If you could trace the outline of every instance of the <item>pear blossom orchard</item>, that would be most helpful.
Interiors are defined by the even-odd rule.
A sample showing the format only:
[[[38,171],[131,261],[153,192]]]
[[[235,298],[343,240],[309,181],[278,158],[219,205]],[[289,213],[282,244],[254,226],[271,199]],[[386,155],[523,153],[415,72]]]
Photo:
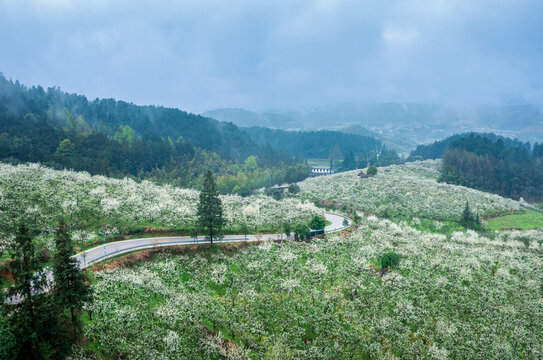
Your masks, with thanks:
[[[467,201],[473,211],[482,216],[499,215],[513,212],[531,206],[525,202],[507,199],[497,195],[484,192],[465,187],[440,183],[436,180],[440,176],[441,160],[427,160],[380,168],[376,177],[361,179],[357,176],[359,170],[340,173],[329,176],[307,179],[299,183],[303,196],[310,199],[336,201],[371,214],[395,216],[407,219],[415,217],[423,217],[435,220],[444,220],[459,219]]]
[[[12,239],[14,226],[21,220],[40,232],[42,237],[47,246],[47,234],[52,233],[54,225],[62,217],[72,226],[74,239],[81,245],[96,239],[97,232],[106,230],[106,235],[124,234],[135,228],[145,226],[172,229],[186,229],[194,225],[199,192],[195,190],[167,186],[159,186],[148,181],[139,183],[129,179],[114,179],[101,176],[92,176],[85,172],[63,171],[53,170],[38,164],[19,165],[15,166],[1,163],[0,170],[0,250],[5,249]],[[292,222],[307,221],[316,214],[322,214],[322,210],[315,207],[312,203],[290,198],[279,201],[264,195],[245,197],[234,195],[221,196],[227,221],[227,229],[235,231],[245,224],[250,232],[278,229],[281,219],[285,220],[290,218]]]
[[[543,357],[543,231],[501,233],[491,238],[469,231],[448,236],[418,231],[408,226],[370,216],[361,218],[358,230],[346,236],[334,235],[307,243],[288,242],[281,245],[269,242],[228,255],[220,252],[183,255],[159,255],[155,260],[132,269],[122,268],[96,273],[95,302],[87,308],[91,316],[84,331],[95,350],[109,358],[149,359],[206,358],[249,359],[385,359],[425,358],[430,359],[538,359]],[[389,251],[397,252],[400,259],[398,266],[382,274],[378,269],[378,257]],[[79,349],[73,359],[93,357],[91,353]]]

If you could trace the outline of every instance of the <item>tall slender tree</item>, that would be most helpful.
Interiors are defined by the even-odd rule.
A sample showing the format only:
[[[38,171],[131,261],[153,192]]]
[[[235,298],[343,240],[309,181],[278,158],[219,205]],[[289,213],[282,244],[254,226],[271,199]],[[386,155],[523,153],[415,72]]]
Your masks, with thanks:
[[[198,227],[205,236],[207,240],[208,238],[213,246],[213,239],[220,239],[222,236],[223,227],[225,224],[225,220],[223,216],[223,210],[222,203],[219,197],[211,171],[208,171],[205,178],[203,189],[200,194],[198,208],[197,206]]]
[[[46,303],[47,277],[40,262],[36,257],[33,243],[28,228],[24,225],[19,225],[14,244],[11,250],[11,260],[9,268],[14,280],[13,286],[8,287],[6,305],[1,307],[8,315],[19,346],[17,359],[41,359],[44,355],[43,344],[54,342],[53,334],[55,327],[54,309]]]
[[[73,329],[74,342],[77,338],[77,331],[80,327],[77,316],[77,312],[79,312],[85,302],[89,301],[92,297],[91,289],[85,282],[84,274],[79,267],[78,261],[72,257],[74,251],[71,237],[68,233],[66,224],[61,220],[57,229],[55,238],[56,252],[53,258],[53,273],[55,281],[54,286],[54,296],[56,304],[64,311],[69,310]]]
[[[469,203],[467,200],[460,222],[460,224],[466,228],[470,229],[479,230],[481,229],[481,225],[480,221],[479,216],[478,214],[472,214],[474,213],[470,210]]]

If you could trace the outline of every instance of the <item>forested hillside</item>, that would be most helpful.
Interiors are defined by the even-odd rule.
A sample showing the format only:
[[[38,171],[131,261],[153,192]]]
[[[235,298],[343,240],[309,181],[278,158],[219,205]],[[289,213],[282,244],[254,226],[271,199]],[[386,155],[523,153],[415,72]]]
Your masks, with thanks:
[[[259,155],[264,152],[239,129],[235,125],[188,113],[177,109],[158,106],[140,106],[113,99],[97,99],[90,101],[84,96],[76,94],[69,94],[55,87],[45,90],[40,86],[28,88],[17,82],[8,81],[0,73],[0,112],[20,117],[30,114],[44,117],[53,124],[62,127],[68,126],[80,131],[96,130],[112,136],[118,131],[119,127],[128,125],[137,134],[142,135],[151,133],[161,137],[170,137],[176,140],[180,135],[186,140],[198,147],[218,153],[223,156],[231,158],[245,158],[250,155]]]
[[[328,158],[332,150],[345,155],[352,152],[355,157],[371,158],[377,153],[383,151],[384,147],[381,141],[373,137],[335,131],[329,131],[325,130],[317,131],[290,131],[257,127],[243,128],[251,137],[254,141],[260,144],[268,144],[275,149],[281,149],[289,155],[310,158]],[[397,159],[394,152],[388,163],[394,163]],[[392,152],[387,149],[387,153]]]
[[[470,135],[476,135],[495,141],[501,139],[506,147],[524,147],[529,150],[530,146],[529,143],[524,143],[515,139],[515,140],[494,134],[495,133],[475,133],[471,132],[471,133],[456,134],[441,140],[425,145],[418,145],[415,150],[412,151],[407,161],[412,161],[434,159],[441,159],[449,145],[457,140]]]
[[[460,138],[451,143],[444,153],[441,180],[450,183],[467,186],[495,193],[516,199],[523,197],[524,199],[541,201],[543,197],[543,144],[535,144],[533,151],[529,144],[508,144],[501,139],[493,140],[479,135],[472,134]]]
[[[234,125],[187,113],[177,109],[151,106],[139,106],[112,99],[97,99],[89,102],[85,96],[65,93],[57,88],[44,89],[40,86],[28,88],[17,82],[8,81],[0,73],[0,160],[11,163],[30,162],[40,162],[56,169],[67,168],[116,177],[128,176],[186,187],[199,187],[203,175],[208,169],[219,175],[219,190],[224,193],[234,192],[246,195],[253,189],[272,183],[294,182],[304,179],[309,171],[307,165],[267,146],[260,146]]]

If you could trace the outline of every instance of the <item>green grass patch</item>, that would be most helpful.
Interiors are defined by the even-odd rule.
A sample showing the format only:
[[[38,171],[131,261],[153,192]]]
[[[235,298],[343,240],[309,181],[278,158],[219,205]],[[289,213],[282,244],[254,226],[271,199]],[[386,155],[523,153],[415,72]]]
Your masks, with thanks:
[[[333,224],[332,221],[328,220],[325,220],[325,226],[329,226]]]
[[[526,230],[539,228],[543,228],[543,212],[529,209],[522,212],[518,212],[513,214],[502,216],[496,217],[492,217],[487,219],[488,228],[491,230],[500,230],[517,229]]]

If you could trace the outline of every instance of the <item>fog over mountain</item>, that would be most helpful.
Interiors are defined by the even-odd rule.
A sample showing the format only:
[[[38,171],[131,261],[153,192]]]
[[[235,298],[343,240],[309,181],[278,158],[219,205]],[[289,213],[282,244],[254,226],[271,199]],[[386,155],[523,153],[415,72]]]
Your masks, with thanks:
[[[542,72],[543,49],[541,45],[543,2],[537,0],[515,1],[502,0],[370,1],[331,0],[309,1],[166,1],[144,2],[91,0],[79,1],[0,0],[0,31],[2,42],[0,70],[5,76],[29,85],[60,86],[64,91],[86,94],[90,97],[112,97],[135,103],[171,106],[198,113],[218,108],[241,108],[259,112],[270,112],[295,118],[294,124],[311,118],[283,113],[288,109],[306,109],[342,103],[362,103],[439,104],[459,106],[489,106],[543,104]]]
[[[239,126],[246,127],[262,125],[274,128],[297,130],[315,130],[319,129],[338,130],[363,135],[377,136],[401,152],[409,152],[418,144],[424,144],[463,132],[491,132],[510,138],[517,138],[523,141],[538,142],[543,141],[543,106],[534,105],[484,106],[462,107],[456,106],[416,104],[384,103],[357,104],[352,102],[330,106],[324,106],[303,110],[286,110],[275,113],[257,113],[239,109],[217,109],[203,114],[221,121],[229,121]]]

